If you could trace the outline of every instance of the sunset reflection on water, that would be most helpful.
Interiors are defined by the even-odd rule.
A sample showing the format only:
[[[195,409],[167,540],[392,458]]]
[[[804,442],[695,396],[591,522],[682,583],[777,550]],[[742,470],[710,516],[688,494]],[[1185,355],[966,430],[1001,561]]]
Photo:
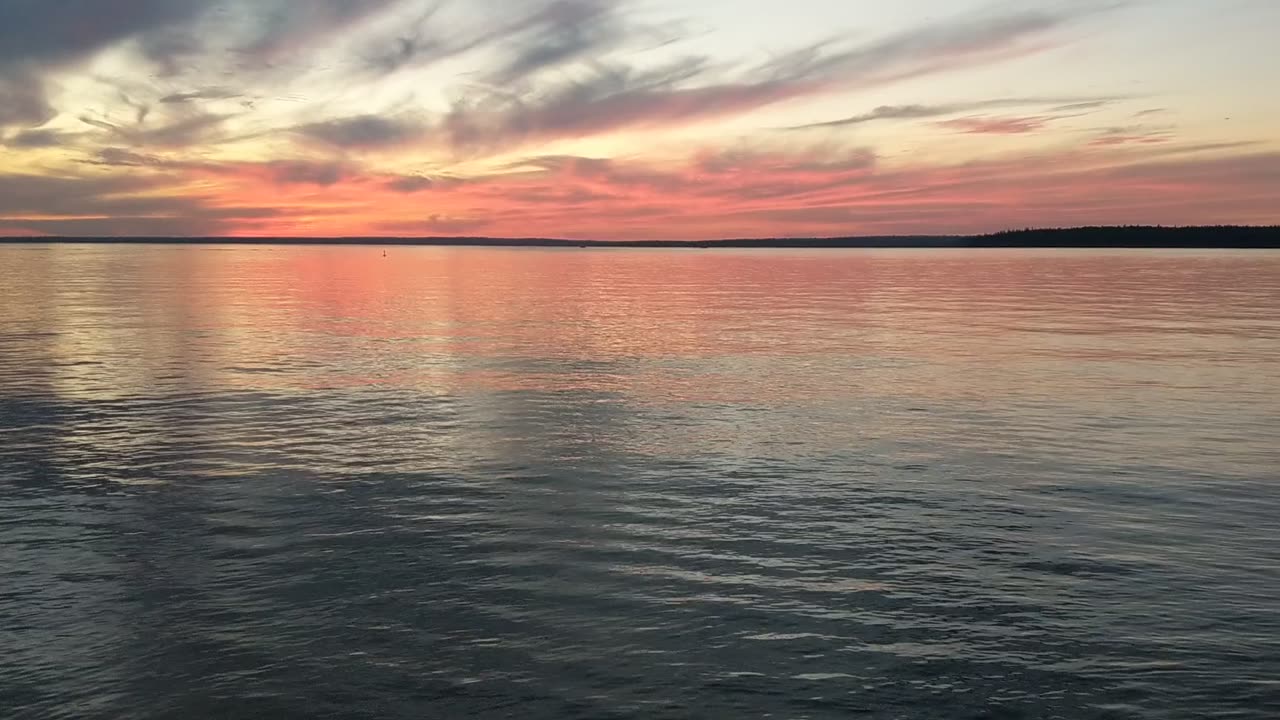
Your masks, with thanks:
[[[161,702],[164,717],[318,717],[357,705],[500,718],[516,703],[528,717],[645,717],[673,703],[740,718],[744,706],[780,717],[845,718],[865,708],[945,707],[976,718],[996,695],[1023,716],[1106,717],[1126,702],[1151,717],[1201,717],[1228,707],[1253,720],[1278,671],[1268,657],[1280,584],[1276,435],[1280,422],[1280,253],[1125,251],[799,251],[297,247],[0,246],[0,616],[11,630],[0,663],[0,683],[33,718],[117,718]]]

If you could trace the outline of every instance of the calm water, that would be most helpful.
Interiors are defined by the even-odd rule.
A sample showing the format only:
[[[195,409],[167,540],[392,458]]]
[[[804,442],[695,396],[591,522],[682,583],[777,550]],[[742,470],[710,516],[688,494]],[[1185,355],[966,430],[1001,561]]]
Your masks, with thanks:
[[[1280,716],[1280,253],[997,251],[585,251],[333,248],[0,246],[0,718],[245,718],[1274,718]]]

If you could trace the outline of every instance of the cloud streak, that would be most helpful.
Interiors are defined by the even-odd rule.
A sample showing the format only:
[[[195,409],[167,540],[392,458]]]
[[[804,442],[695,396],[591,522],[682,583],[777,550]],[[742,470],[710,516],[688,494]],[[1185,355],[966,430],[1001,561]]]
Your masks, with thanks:
[[[1144,126],[1124,126],[1104,128],[1090,141],[1090,145],[1097,147],[1156,144],[1170,142],[1173,138],[1172,133],[1167,129]]]
[[[930,119],[971,112],[993,109],[1038,106],[1052,106],[1049,111],[1054,113],[1083,111],[1103,108],[1125,99],[1121,97],[1089,98],[1001,98],[964,102],[933,104],[881,105],[868,112],[839,119],[789,127],[788,130],[806,130],[830,128],[843,128],[875,122]]]
[[[1044,129],[1054,118],[1045,116],[1005,117],[978,116],[959,118],[938,122],[938,126],[964,134],[1007,135],[1027,134]]]

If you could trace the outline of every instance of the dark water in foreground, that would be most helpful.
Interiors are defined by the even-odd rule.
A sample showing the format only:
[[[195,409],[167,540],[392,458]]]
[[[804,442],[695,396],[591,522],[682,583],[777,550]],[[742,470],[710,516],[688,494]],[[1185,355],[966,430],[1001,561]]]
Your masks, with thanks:
[[[9,718],[1259,718],[1280,718],[1280,253],[981,251],[816,252],[459,250],[343,248],[34,247],[0,247],[0,717]]]

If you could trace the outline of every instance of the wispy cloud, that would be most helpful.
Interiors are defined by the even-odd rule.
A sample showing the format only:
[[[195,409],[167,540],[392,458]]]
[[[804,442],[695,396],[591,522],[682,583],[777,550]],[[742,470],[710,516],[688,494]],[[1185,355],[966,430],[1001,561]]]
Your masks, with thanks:
[[[1045,128],[1055,118],[1044,116],[1012,117],[998,117],[976,116],[953,119],[939,122],[936,125],[964,134],[1010,135],[1031,133]]]
[[[162,124],[145,124],[146,115],[139,115],[142,121],[129,126],[116,124],[105,120],[84,115],[79,119],[85,124],[106,132],[111,142],[123,142],[141,147],[148,146],[174,148],[188,147],[209,142],[227,119],[227,116],[199,112]]]
[[[287,0],[225,0],[225,4],[190,0],[136,0],[111,13],[92,0],[71,0],[58,5],[22,4],[14,22],[0,32],[0,70],[21,58],[23,67],[81,59],[111,44],[135,38],[144,55],[166,66],[162,76],[204,84],[189,90],[154,92],[149,100],[118,97],[121,110],[137,114],[138,125],[156,107],[177,107],[237,99],[251,107],[255,93],[248,86],[271,76],[339,29],[351,35],[366,20],[418,8],[417,19],[381,40],[388,45],[370,64],[386,71],[469,53],[490,59],[484,83],[466,87],[438,127],[455,147],[475,150],[560,137],[575,137],[631,128],[678,125],[749,112],[792,99],[977,65],[1045,48],[1049,34],[1088,12],[1081,10],[1021,10],[953,18],[863,43],[825,42],[797,48],[742,72],[697,53],[658,66],[613,56],[615,50],[647,47],[681,38],[680,24],[637,20],[627,0],[522,0],[508,13],[515,19],[492,16],[474,29],[443,27],[441,4],[403,0],[318,0],[304,4]],[[316,119],[299,128],[302,136],[346,148],[408,143],[412,129],[371,113],[363,117]],[[0,123],[37,125],[52,117],[39,74],[10,69],[0,82]],[[169,117],[165,130],[128,128],[108,111],[95,118],[99,127],[109,124],[132,142],[178,143],[201,119]],[[240,79],[239,88],[206,84],[217,72]],[[203,110],[206,123],[224,111]],[[90,32],[76,30],[83,22],[93,25]]]
[[[1126,99],[1121,97],[1089,98],[1028,98],[1005,98],[936,104],[883,105],[864,113],[834,120],[794,126],[786,129],[801,130],[847,127],[881,121],[913,120],[939,118],[962,113],[1001,108],[1014,108],[1038,106],[1051,106],[1049,112],[1055,113],[1099,109]]]
[[[1157,128],[1138,125],[1136,126],[1126,126],[1112,127],[1101,129],[1089,143],[1093,146],[1113,146],[1139,144],[1153,144],[1166,143],[1172,141],[1174,136],[1168,128]]]
[[[1080,12],[1023,11],[1006,14],[989,14],[932,24],[876,41],[844,48],[823,42],[786,53],[733,78],[710,81],[724,72],[707,57],[693,57],[661,67],[641,70],[621,64],[599,68],[572,80],[542,85],[532,91],[517,93],[494,92],[464,99],[455,105],[444,126],[456,145],[471,147],[487,143],[499,146],[538,139],[582,136],[638,127],[680,124],[745,113],[792,99],[867,86],[980,64],[1044,48],[1044,35],[1073,20]],[[929,112],[923,106],[897,108],[898,113]]]
[[[1086,4],[1072,9],[1029,9],[1005,12],[990,12],[949,19],[918,27],[873,42],[842,48],[830,41],[799,49],[767,63],[759,70],[780,80],[866,85],[930,74],[1038,51],[1045,48],[1047,34],[1082,16],[1099,11],[1099,6]]]
[[[597,56],[617,46],[628,38],[628,29],[621,15],[619,3],[602,0],[554,0],[506,31],[506,41],[510,48],[508,55],[491,79],[495,84],[504,85],[520,81],[544,70],[586,57]]]
[[[1052,108],[1050,112],[1059,113],[1080,113],[1100,109],[1109,105],[1114,101],[1110,99],[1093,100],[1069,103]]]
[[[226,88],[211,87],[196,90],[174,93],[162,96],[157,101],[162,104],[179,104],[207,100],[221,100],[242,97],[242,94]]]

